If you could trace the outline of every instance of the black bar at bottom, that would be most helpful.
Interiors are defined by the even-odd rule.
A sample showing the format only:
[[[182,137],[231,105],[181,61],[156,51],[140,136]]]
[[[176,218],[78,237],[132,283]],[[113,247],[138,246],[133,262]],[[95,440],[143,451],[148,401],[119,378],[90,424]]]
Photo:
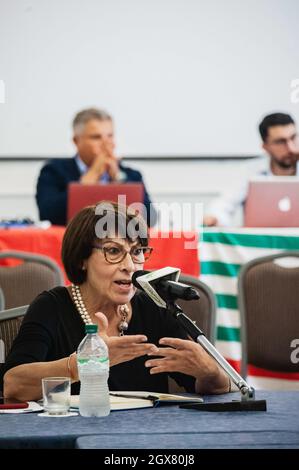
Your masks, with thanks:
[[[223,412],[228,411],[267,411],[266,400],[250,400],[248,401],[236,401],[228,402],[208,403],[186,404],[180,405],[179,408],[190,409],[201,411]]]

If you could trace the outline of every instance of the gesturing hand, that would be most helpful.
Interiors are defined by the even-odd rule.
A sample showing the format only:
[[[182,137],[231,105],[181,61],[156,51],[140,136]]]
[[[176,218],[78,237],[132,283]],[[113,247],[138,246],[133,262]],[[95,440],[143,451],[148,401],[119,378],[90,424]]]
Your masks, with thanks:
[[[156,374],[164,372],[181,372],[196,377],[199,375],[201,369],[207,369],[210,365],[209,357],[201,347],[196,343],[192,341],[175,338],[163,338],[158,342],[162,345],[169,346],[171,347],[165,347],[159,348],[158,353],[153,354],[156,356],[161,356],[161,358],[156,358],[150,359],[145,363],[146,367],[151,367],[150,374]]]
[[[227,379],[226,375],[219,367],[212,357],[198,344],[192,341],[175,338],[161,338],[159,342],[161,345],[170,346],[159,348],[159,352],[152,355],[161,356],[161,358],[153,358],[146,361],[145,366],[150,368],[150,374],[156,374],[164,372],[181,372],[196,378],[196,388],[199,393],[220,393],[227,390]]]
[[[99,312],[95,314],[99,328],[99,333],[107,345],[109,350],[109,356],[110,366],[125,362],[150,353],[155,354],[160,350],[153,344],[146,343],[147,339],[146,335],[127,335],[119,337],[115,336],[108,336],[107,332],[108,330],[108,321],[106,316],[103,313]]]

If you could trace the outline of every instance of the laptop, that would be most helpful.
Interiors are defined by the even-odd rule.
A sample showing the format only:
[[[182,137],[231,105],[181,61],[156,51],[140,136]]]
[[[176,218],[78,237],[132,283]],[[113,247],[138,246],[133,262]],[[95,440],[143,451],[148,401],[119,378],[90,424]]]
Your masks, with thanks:
[[[120,202],[118,203],[129,205],[133,203],[143,203],[144,199],[144,188],[142,183],[135,183],[121,184],[117,183],[103,184],[85,185],[78,183],[69,183],[68,190],[67,219],[68,221],[82,209],[87,206],[95,204],[103,200],[107,201]],[[118,196],[122,196],[121,200]]]
[[[278,177],[269,177],[257,178],[249,182],[249,188],[244,210],[244,227],[299,227],[299,178],[295,176],[285,177]]]

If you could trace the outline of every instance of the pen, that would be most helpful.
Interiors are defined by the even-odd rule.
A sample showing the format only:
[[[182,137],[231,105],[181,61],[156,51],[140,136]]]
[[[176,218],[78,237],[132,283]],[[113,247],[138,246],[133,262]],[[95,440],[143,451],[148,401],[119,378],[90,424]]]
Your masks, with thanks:
[[[146,400],[152,401],[154,404],[158,399],[159,401],[159,398],[155,396],[151,395],[144,396],[134,395],[119,394],[119,393],[110,392],[110,395],[113,396],[127,398],[141,399]]]

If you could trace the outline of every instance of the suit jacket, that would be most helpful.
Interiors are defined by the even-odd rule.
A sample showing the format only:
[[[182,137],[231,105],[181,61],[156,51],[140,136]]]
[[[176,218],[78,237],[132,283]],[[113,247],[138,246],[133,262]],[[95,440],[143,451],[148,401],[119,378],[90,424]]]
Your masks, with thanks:
[[[69,183],[79,181],[81,175],[76,162],[75,157],[48,161],[42,168],[38,179],[37,186],[36,199],[39,211],[40,220],[49,220],[52,224],[59,225],[66,225],[67,221],[67,189]],[[150,210],[151,201],[143,182],[142,176],[140,172],[124,166],[120,164],[120,169],[124,177],[124,182],[135,182],[142,183],[144,187],[144,202],[147,212],[147,222],[149,226],[154,225],[158,216],[152,206]]]

